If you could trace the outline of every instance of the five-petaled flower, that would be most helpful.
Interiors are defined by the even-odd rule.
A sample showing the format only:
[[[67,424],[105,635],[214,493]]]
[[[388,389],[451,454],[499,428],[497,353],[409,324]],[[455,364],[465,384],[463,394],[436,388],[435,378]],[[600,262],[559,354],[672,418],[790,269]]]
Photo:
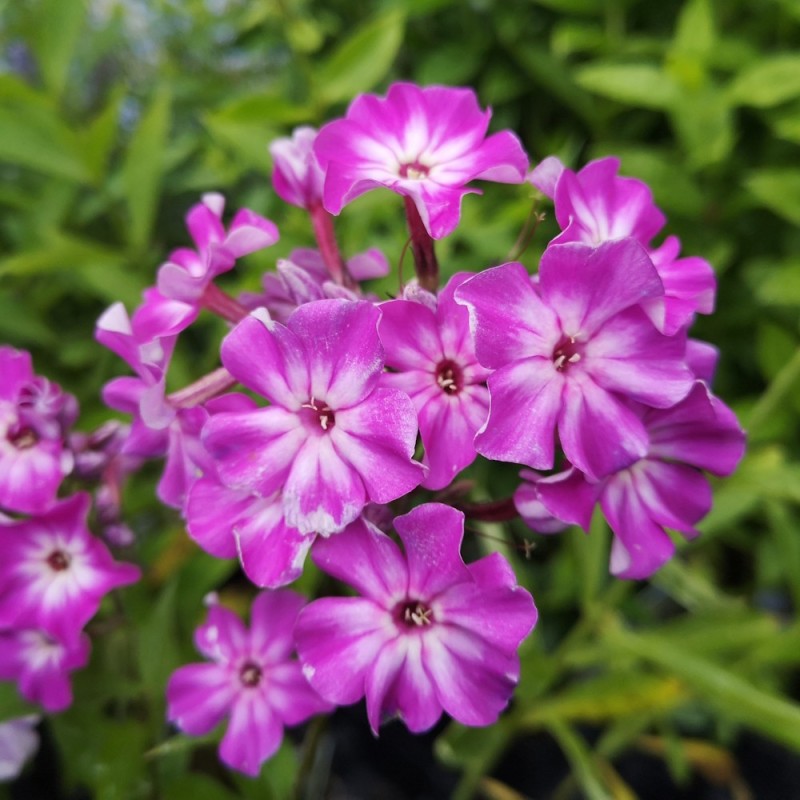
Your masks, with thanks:
[[[167,688],[168,718],[187,734],[196,735],[207,733],[226,717],[230,719],[219,749],[221,760],[231,767],[252,776],[257,775],[263,762],[277,750],[282,740],[284,726],[297,725],[317,713],[330,710],[331,705],[319,697],[302,675],[300,664],[293,656],[293,630],[296,618],[305,601],[303,597],[290,590],[282,589],[259,594],[253,602],[249,630],[234,613],[213,602],[206,621],[195,633],[195,645],[208,662],[183,666],[173,673]]]
[[[462,196],[479,191],[466,185],[476,179],[520,184],[524,179],[528,160],[517,137],[508,130],[486,137],[491,111],[481,111],[474,92],[470,89],[433,86],[423,88],[409,83],[394,83],[389,89],[385,98],[364,94],[353,100],[344,119],[330,122],[321,129],[314,144],[314,151],[325,174],[323,201],[327,211],[337,215],[346,204],[370,189],[383,186],[411,199],[431,237],[439,239],[449,235],[458,226]]]
[[[517,584],[509,563],[497,552],[468,565],[461,559],[460,548],[464,530],[464,514],[438,502],[419,506],[393,521],[404,546],[404,554],[393,540],[363,519],[351,524],[340,536],[316,542],[311,556],[322,570],[357,589],[361,597],[325,598],[312,602],[300,614],[296,630],[298,653],[307,679],[322,696],[337,704],[351,704],[366,695],[368,719],[375,733],[385,717],[399,716],[413,733],[431,728],[444,711],[463,724],[481,726],[493,723],[506,705],[519,676],[518,647],[536,623],[537,612],[531,595]]]

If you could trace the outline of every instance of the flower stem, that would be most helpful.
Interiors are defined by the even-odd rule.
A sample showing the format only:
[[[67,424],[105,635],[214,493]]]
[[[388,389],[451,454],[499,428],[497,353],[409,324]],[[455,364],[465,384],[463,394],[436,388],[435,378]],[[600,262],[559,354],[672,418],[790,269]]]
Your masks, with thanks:
[[[347,272],[347,268],[338,246],[333,225],[333,217],[325,210],[321,204],[317,204],[308,208],[315,237],[324,261],[328,270],[336,283],[350,287],[354,286],[354,282]]]
[[[513,497],[511,497],[501,500],[482,503],[459,503],[458,506],[464,513],[467,518],[477,520],[489,522],[496,522],[509,521],[517,518],[519,514],[514,504]]]
[[[250,314],[249,310],[228,294],[213,283],[209,283],[206,287],[200,299],[201,305],[205,308],[226,320],[233,323],[237,323]]]
[[[168,402],[176,409],[193,407],[201,404],[223,393],[236,385],[238,381],[222,366],[189,385],[171,394],[167,398]]]
[[[437,261],[434,248],[434,241],[428,232],[412,199],[404,196],[407,220],[410,233],[412,250],[414,257],[417,276],[421,287],[435,294],[439,287],[439,274]]]

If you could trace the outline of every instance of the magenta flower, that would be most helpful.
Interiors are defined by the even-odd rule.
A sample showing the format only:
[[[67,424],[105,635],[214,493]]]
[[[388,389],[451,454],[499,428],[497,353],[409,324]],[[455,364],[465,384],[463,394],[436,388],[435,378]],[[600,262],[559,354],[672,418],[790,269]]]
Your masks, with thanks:
[[[472,275],[462,272],[452,278],[437,298],[428,294],[430,306],[403,298],[382,304],[379,331],[386,353],[386,366],[394,371],[383,374],[382,385],[407,392],[417,411],[421,436],[425,450],[424,463],[430,470],[423,484],[426,488],[439,489],[449,484],[455,475],[475,460],[474,436],[488,416],[489,394],[485,384],[489,371],[477,363],[467,310],[455,302],[452,293]]]
[[[331,706],[319,697],[302,675],[300,665],[293,657],[293,630],[297,615],[306,600],[288,589],[259,593],[252,605],[250,630],[232,612],[216,604],[211,606],[207,620],[195,633],[196,648],[211,662],[186,665],[174,672],[167,686],[168,718],[187,734],[195,736],[208,733],[226,717],[230,719],[219,749],[221,760],[230,767],[252,776],[259,774],[262,763],[273,755],[282,742],[284,726],[299,724],[315,714],[330,710]]]
[[[455,298],[470,309],[478,359],[486,367],[497,370],[488,379],[491,402],[489,419],[474,441],[477,451],[491,459],[521,463],[537,469],[551,469],[554,462],[554,431],[557,427],[561,445],[569,462],[595,478],[620,470],[646,454],[648,437],[641,419],[626,406],[626,397],[654,407],[669,407],[687,395],[694,379],[685,362],[685,336],[666,337],[660,334],[638,306],[642,300],[660,295],[663,287],[649,258],[640,244],[629,238],[592,247],[576,243],[549,247],[543,254],[536,288],[521,263],[506,264],[476,275],[457,289]]]
[[[429,234],[435,239],[448,236],[458,225],[462,196],[478,191],[465,187],[471,180],[480,179],[512,183],[523,182],[528,163],[527,158],[515,134],[505,131],[486,137],[491,111],[481,111],[474,92],[468,89],[433,86],[424,88],[408,83],[394,83],[384,98],[367,94],[358,96],[351,104],[344,119],[330,122],[321,129],[314,145],[314,152],[325,173],[324,206],[331,213],[338,214],[345,205],[368,190],[382,186],[410,198],[414,203]]]
[[[4,556],[0,560],[0,628],[41,627],[46,633],[63,642],[73,642],[79,637],[81,629],[97,611],[102,597],[114,588],[135,582],[141,575],[137,566],[115,562],[104,544],[90,533],[86,526],[86,518],[90,503],[89,495],[81,493],[55,504],[49,511],[37,517],[0,525],[0,550]]]
[[[536,623],[537,612],[530,594],[516,584],[510,565],[497,552],[467,566],[459,554],[464,528],[464,514],[447,506],[431,502],[395,519],[395,526],[405,547],[405,556],[392,539],[361,519],[335,538],[317,541],[311,554],[320,569],[354,587],[363,597],[325,598],[312,602],[299,615],[295,635],[304,674],[321,696],[336,704],[351,704],[365,696],[370,725],[375,733],[385,717],[398,715],[413,733],[430,729],[445,711],[462,724],[480,726],[492,724],[508,703],[519,672],[517,649]]]
[[[28,701],[40,705],[48,712],[61,712],[71,705],[73,698],[69,672],[83,668],[88,663],[90,648],[89,638],[84,634],[72,640],[62,640],[38,629],[26,628],[20,630],[0,631],[0,680],[16,680],[20,694]]]
[[[556,217],[562,232],[552,243],[580,242],[595,245],[611,240],[632,237],[646,247],[665,224],[666,218],[654,203],[652,192],[645,183],[637,179],[618,176],[619,158],[608,157],[592,161],[577,173],[567,169],[556,157],[549,157],[534,168],[528,177],[531,182],[554,201]]]
[[[222,359],[226,369],[246,387],[268,399],[272,405],[254,411],[213,415],[203,433],[205,445],[216,461],[219,478],[227,487],[268,498],[280,489],[286,523],[303,534],[316,533],[327,535],[340,530],[359,516],[366,502],[388,503],[415,488],[424,477],[424,468],[412,459],[418,426],[413,406],[405,393],[378,387],[385,357],[377,334],[378,310],[369,303],[343,300],[321,300],[298,307],[285,326],[271,320],[264,311],[255,311],[230,333],[222,344]]]
[[[272,222],[248,209],[243,209],[237,212],[226,232],[222,222],[225,200],[221,194],[209,193],[202,196],[202,202],[192,207],[186,217],[186,224],[197,249],[179,248],[171,253],[167,262],[158,270],[158,290],[163,296],[192,305],[198,304],[205,290],[216,276],[231,269],[238,258],[272,245],[279,240],[278,230]]]
[[[523,518],[530,522],[529,515],[541,502],[556,518],[589,529],[594,504],[598,501],[615,535],[611,556],[611,573],[621,578],[639,579],[648,577],[672,557],[675,547],[664,528],[675,529],[690,539],[698,535],[696,524],[709,512],[712,502],[711,488],[701,469],[720,476],[732,473],[744,453],[745,437],[733,412],[698,381],[686,399],[669,409],[636,408],[650,437],[646,456],[630,466],[597,482],[590,481],[574,468],[558,475],[542,478],[523,473],[523,478],[533,478],[534,484],[523,483],[515,494],[515,503]]]
[[[273,160],[273,186],[276,192],[286,203],[307,209],[321,205],[324,179],[324,174],[314,155],[313,145],[317,135],[316,129],[308,126],[302,126],[295,129],[292,136],[276,139],[268,147]]]
[[[153,287],[144,291],[144,301],[130,319],[122,303],[115,303],[103,313],[97,322],[95,337],[99,342],[125,360],[137,372],[137,377],[123,377],[110,381],[104,388],[103,399],[111,408],[135,415],[133,437],[125,451],[144,456],[161,455],[166,442],[162,437],[158,440],[162,450],[153,452],[154,446],[148,440],[150,432],[138,430],[140,421],[145,428],[157,431],[165,429],[173,420],[175,411],[167,402],[165,396],[166,374],[178,335],[194,321],[198,312],[192,305],[165,297]],[[140,447],[135,446],[140,437],[144,438]]]
[[[678,258],[680,243],[676,237],[668,237],[658,249],[651,249],[651,241],[664,225],[665,217],[655,204],[649,187],[640,180],[618,176],[619,159],[610,157],[592,161],[577,173],[567,169],[556,157],[548,157],[531,171],[528,179],[555,202],[556,218],[563,232],[551,243],[581,242],[595,246],[610,240],[632,237],[646,247],[665,288],[662,295],[644,300],[642,306],[660,332],[670,336],[690,323],[695,312],[710,314],[714,307],[716,280],[710,264],[700,257]]]
[[[40,513],[54,502],[60,483],[73,467],[73,456],[65,446],[66,429],[74,420],[77,408],[74,398],[62,392],[58,386],[34,374],[29,353],[0,346],[0,479],[0,508],[23,513]]]

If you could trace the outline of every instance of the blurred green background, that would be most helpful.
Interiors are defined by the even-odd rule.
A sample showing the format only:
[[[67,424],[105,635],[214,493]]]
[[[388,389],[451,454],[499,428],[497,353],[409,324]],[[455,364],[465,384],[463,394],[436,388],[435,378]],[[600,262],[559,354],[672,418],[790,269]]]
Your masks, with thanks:
[[[270,188],[267,142],[301,124],[319,125],[342,112],[357,92],[383,90],[394,79],[473,86],[494,112],[492,127],[516,130],[534,162],[553,153],[575,169],[597,155],[619,154],[623,173],[648,181],[686,255],[701,254],[716,267],[720,283],[717,313],[699,320],[694,332],[723,350],[715,391],[736,409],[749,433],[749,452],[737,474],[717,487],[714,511],[702,525],[703,535],[647,584],[614,583],[607,576],[608,535],[601,523],[587,540],[577,531],[543,542],[529,561],[514,557],[518,574],[537,599],[542,622],[523,654],[522,680],[513,712],[489,731],[467,731],[453,724],[436,741],[436,757],[462,772],[458,792],[501,798],[506,787],[487,777],[510,741],[543,730],[560,745],[572,769],[560,796],[630,798],[637,794],[613,765],[620,754],[648,748],[666,763],[680,794],[698,773],[737,800],[749,795],[731,753],[743,728],[781,745],[790,763],[800,749],[798,693],[800,570],[800,4],[795,0],[388,0],[368,4],[339,0],[0,0],[0,341],[33,351],[35,366],[80,397],[86,428],[106,417],[98,398],[100,386],[125,367],[91,339],[95,319],[108,304],[122,299],[131,309],[170,248],[188,243],[182,216],[202,191],[223,191],[234,209],[246,205],[275,220],[283,234],[278,246],[250,258],[225,287],[253,289],[276,258],[312,241],[305,213],[282,205]],[[171,668],[192,657],[189,636],[203,594],[232,571],[188,548],[177,520],[155,510],[150,486],[131,495],[131,514],[147,536],[139,549],[151,572],[124,609],[136,632],[123,627],[96,645],[91,668],[78,679],[76,707],[51,724],[67,787],[83,786],[97,798],[283,797],[298,770],[299,750],[289,744],[256,782],[188,770],[192,742],[166,736],[161,691]],[[445,272],[481,269],[505,260],[532,206],[531,187],[487,186],[483,197],[466,197],[462,225],[438,250]],[[336,224],[346,253],[382,247],[396,269],[406,235],[396,197],[379,191],[349,206]],[[219,363],[213,344],[223,327],[206,321],[179,348],[171,380],[179,386]],[[531,267],[556,227],[549,217],[523,259]],[[509,471],[499,470],[485,478],[493,493],[507,493]],[[1,717],[21,706],[4,688]],[[394,291],[396,272],[379,290]]]

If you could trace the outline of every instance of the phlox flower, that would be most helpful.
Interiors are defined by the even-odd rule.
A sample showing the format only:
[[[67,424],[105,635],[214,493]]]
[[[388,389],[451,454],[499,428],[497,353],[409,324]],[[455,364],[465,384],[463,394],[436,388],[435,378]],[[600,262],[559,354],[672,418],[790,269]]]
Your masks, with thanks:
[[[42,629],[51,636],[68,644],[78,639],[82,628],[97,611],[102,597],[114,588],[135,582],[140,576],[139,568],[131,564],[115,562],[105,545],[89,532],[85,522],[90,503],[89,494],[80,493],[55,504],[43,515],[0,525],[0,614],[0,628],[36,627]]]
[[[66,431],[76,416],[77,406],[73,397],[61,391],[59,387],[34,373],[30,356],[27,352],[15,350],[9,347],[0,347],[0,478],[0,508],[21,513],[37,513],[43,511],[53,503],[62,480],[73,468],[73,456],[65,444]]]
[[[201,735],[209,732],[227,716],[229,722],[219,748],[220,759],[228,766],[252,776],[257,775],[263,762],[272,756],[282,742],[284,726],[299,724],[315,714],[330,710],[330,704],[320,698],[302,675],[300,664],[293,657],[293,629],[297,615],[306,600],[288,589],[260,593],[253,602],[249,630],[234,613],[214,603],[210,606],[207,621],[195,631],[195,646],[209,662],[186,665],[174,672],[167,685],[168,718],[188,735]]]
[[[408,299],[398,299],[381,304],[379,331],[386,353],[386,366],[393,371],[383,374],[382,385],[407,392],[417,411],[421,436],[425,451],[423,463],[430,469],[422,486],[438,490],[449,484],[455,475],[475,460],[474,435],[488,417],[489,395],[485,382],[490,372],[477,362],[467,309],[455,302],[453,292],[472,274],[460,273],[452,278],[437,297],[426,293],[429,304]]]
[[[517,648],[536,623],[537,612],[530,594],[517,585],[509,564],[497,552],[467,566],[459,556],[465,521],[462,513],[439,503],[423,504],[393,521],[404,547],[404,554],[394,541],[362,518],[334,538],[317,540],[311,553],[315,563],[325,572],[355,588],[361,597],[324,598],[310,603],[299,615],[295,634],[302,671],[319,694],[335,704],[351,704],[365,696],[370,725],[375,733],[384,718],[398,715],[413,733],[431,729],[444,711],[463,724],[480,726],[492,724],[507,704],[519,674]]]
[[[273,187],[278,195],[287,203],[306,209],[321,205],[324,180],[324,173],[317,161],[313,151],[313,145],[317,135],[317,130],[309,126],[301,126],[295,129],[291,137],[283,137],[270,142],[269,151],[273,161]]]
[[[0,631],[0,680],[16,680],[21,695],[30,702],[38,704],[51,713],[65,710],[72,704],[73,698],[69,673],[87,666],[91,646],[87,635],[81,634],[77,639],[63,640],[34,627],[14,630]]]
[[[675,545],[664,528],[676,530],[689,539],[698,535],[696,524],[711,510],[712,498],[711,488],[702,470],[721,476],[731,474],[744,453],[745,437],[733,412],[711,393],[703,382],[697,381],[687,398],[669,409],[634,407],[648,433],[648,448],[645,456],[626,468],[597,481],[590,480],[575,468],[554,476],[542,477],[523,471],[524,482],[515,494],[515,503],[522,516],[538,531],[537,520],[529,518],[542,505],[558,519],[589,529],[593,508],[598,501],[614,534],[610,570],[617,577],[635,579],[647,578],[673,556]]]
[[[160,267],[157,282],[158,290],[163,296],[189,304],[197,305],[207,287],[218,275],[231,269],[237,259],[273,244],[280,238],[275,224],[249,209],[241,209],[234,216],[227,231],[221,222],[226,199],[218,193],[209,193],[202,196],[202,202],[192,207],[186,217],[186,224],[197,249],[179,248],[171,253],[167,262]]]
[[[562,231],[551,243],[581,242],[595,246],[607,241],[629,237],[634,238],[647,249],[664,287],[663,295],[643,300],[642,306],[657,328],[666,335],[671,335],[690,323],[695,312],[709,315],[714,309],[716,282],[713,270],[708,262],[698,257],[679,258],[680,242],[675,236],[667,237],[660,247],[653,249],[651,243],[667,219],[656,205],[649,187],[638,179],[618,176],[619,159],[614,157],[601,158],[591,162],[576,173],[566,167],[555,157],[548,157],[529,173],[529,180],[554,201],[556,217]]]
[[[508,130],[486,137],[491,112],[481,110],[474,92],[470,89],[437,86],[421,87],[408,83],[394,83],[389,89],[385,98],[367,94],[360,95],[350,105],[344,119],[332,121],[321,129],[314,144],[314,151],[325,174],[323,197],[325,209],[337,215],[346,204],[370,189],[383,186],[409,198],[414,204],[430,236],[436,239],[447,237],[458,225],[462,196],[478,191],[465,186],[474,179],[518,183],[524,180],[528,160],[516,136]]]
[[[227,487],[267,497],[280,490],[286,523],[304,534],[318,533],[324,536],[340,530],[359,516],[366,502],[388,503],[419,485],[424,476],[424,468],[412,459],[417,431],[415,411],[407,394],[378,386],[385,359],[377,332],[379,312],[371,303],[332,299],[303,304],[291,315],[285,326],[270,319],[263,309],[243,320],[224,340],[221,351],[224,367],[246,387],[270,400],[271,406],[247,412],[215,414],[206,424],[202,439],[215,460],[218,476]]]
[[[469,307],[479,363],[496,371],[487,379],[491,400],[489,418],[474,440],[477,451],[490,459],[520,463],[536,469],[551,469],[554,462],[554,432],[556,428],[567,460],[592,477],[601,477],[623,468],[647,454],[647,434],[640,418],[627,407],[626,397],[654,407],[669,407],[687,395],[694,379],[685,362],[685,336],[662,336],[638,306],[642,300],[662,293],[662,283],[642,246],[630,238],[591,246],[575,243],[550,246],[543,255],[536,287],[521,264],[511,262],[476,275],[456,289],[456,299]]]
[[[115,303],[102,314],[96,325],[95,337],[100,343],[125,360],[136,373],[136,377],[120,377],[109,382],[103,389],[103,400],[113,409],[134,414],[133,431],[123,451],[146,457],[162,455],[166,442],[165,438],[153,433],[167,428],[174,418],[174,410],[167,402],[165,396],[166,375],[178,335],[196,319],[198,311],[192,305],[166,297],[153,287],[144,291],[144,301],[130,318],[122,303]]]

